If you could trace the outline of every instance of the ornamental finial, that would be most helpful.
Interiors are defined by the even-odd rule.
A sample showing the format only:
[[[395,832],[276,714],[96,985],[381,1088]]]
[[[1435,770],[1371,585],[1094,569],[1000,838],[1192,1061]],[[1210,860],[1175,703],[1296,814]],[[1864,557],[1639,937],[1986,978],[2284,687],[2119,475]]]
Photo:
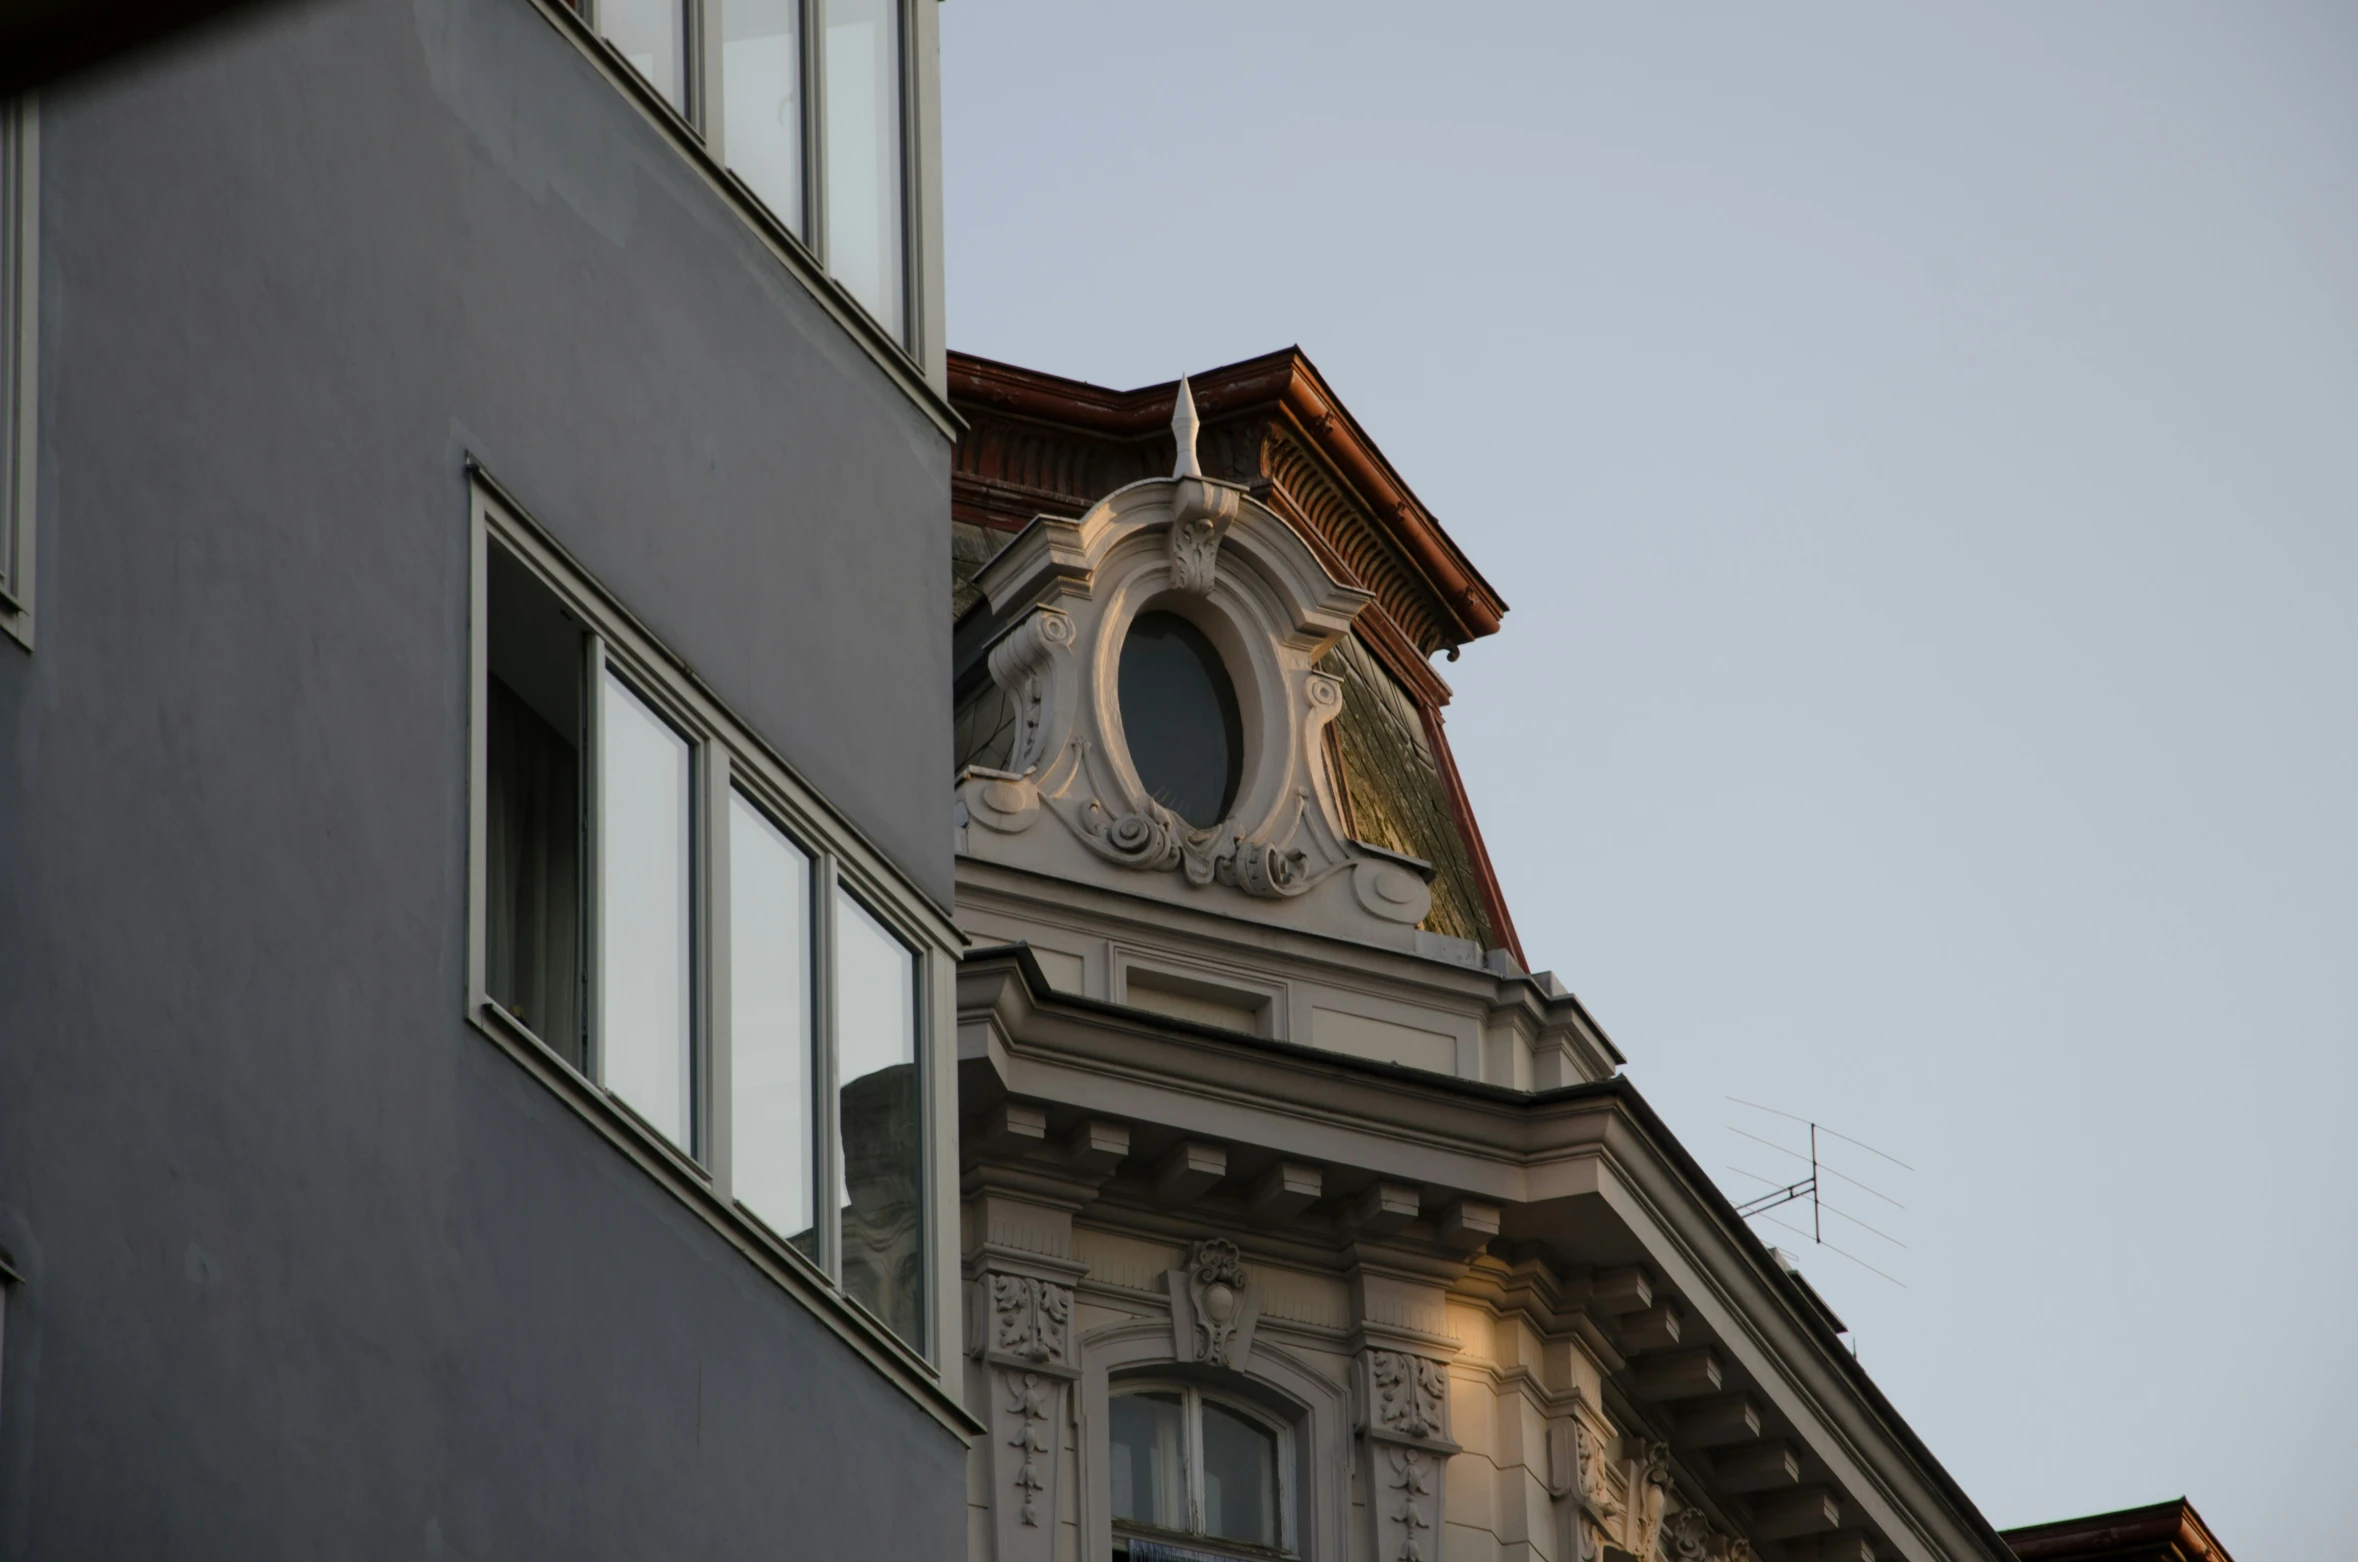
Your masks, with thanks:
[[[1187,377],[1183,377],[1178,386],[1171,425],[1177,450],[1177,457],[1173,478],[1200,477],[1202,473],[1197,456],[1196,445],[1200,423]]]

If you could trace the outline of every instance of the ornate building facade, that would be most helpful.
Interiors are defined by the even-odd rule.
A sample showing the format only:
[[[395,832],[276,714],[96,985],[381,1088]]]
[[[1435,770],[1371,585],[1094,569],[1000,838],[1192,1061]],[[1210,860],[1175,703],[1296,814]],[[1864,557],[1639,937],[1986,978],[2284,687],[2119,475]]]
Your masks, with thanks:
[[[1504,607],[1297,351],[1126,395],[954,358],[952,396],[970,425],[957,453],[958,919],[971,940],[958,988],[969,1409],[988,1426],[969,1460],[973,1557],[1010,1562],[1221,1556],[1399,1562],[1512,1558],[1567,1562],[1859,1562],[2007,1557],[2005,1545],[1859,1368],[1823,1303],[1744,1223],[1623,1078],[1615,1046],[1562,983],[1525,961],[1443,733],[1447,687],[1428,662],[1496,629]]]

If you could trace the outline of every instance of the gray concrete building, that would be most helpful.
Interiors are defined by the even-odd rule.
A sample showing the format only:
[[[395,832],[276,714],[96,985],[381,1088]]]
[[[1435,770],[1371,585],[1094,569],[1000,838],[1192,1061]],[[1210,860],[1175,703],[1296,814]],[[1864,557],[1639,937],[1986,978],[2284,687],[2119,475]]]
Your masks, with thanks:
[[[940,313],[937,85],[931,0],[343,1],[255,8],[7,105],[4,158],[6,461],[0,563],[0,1556],[952,1556],[963,1548],[967,1418],[942,1370],[958,1357],[950,1143],[949,565],[942,539],[952,448]]]

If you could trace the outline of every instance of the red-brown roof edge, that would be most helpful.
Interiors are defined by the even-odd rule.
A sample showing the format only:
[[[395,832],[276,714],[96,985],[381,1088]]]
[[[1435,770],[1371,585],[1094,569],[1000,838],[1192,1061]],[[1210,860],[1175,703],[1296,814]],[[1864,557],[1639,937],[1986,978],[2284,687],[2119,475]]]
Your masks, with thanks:
[[[1508,606],[1399,475],[1297,345],[1188,376],[1199,411],[1206,416],[1272,400],[1286,409],[1318,452],[1354,486],[1380,525],[1414,562],[1467,641],[1495,633]],[[1156,432],[1167,423],[1177,380],[1121,391],[955,351],[947,361],[951,396],[1117,438],[1132,438]]]

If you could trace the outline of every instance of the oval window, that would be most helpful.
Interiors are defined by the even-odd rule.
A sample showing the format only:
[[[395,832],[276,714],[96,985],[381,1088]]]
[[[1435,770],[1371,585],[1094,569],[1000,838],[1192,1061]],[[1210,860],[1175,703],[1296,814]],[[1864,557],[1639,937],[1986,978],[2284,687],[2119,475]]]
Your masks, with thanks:
[[[1225,819],[1238,791],[1242,757],[1242,726],[1235,693],[1217,650],[1197,626],[1175,613],[1155,611],[1141,614],[1133,623],[1123,645],[1119,669],[1119,702],[1131,761],[1148,793],[1190,825],[1206,829]]]

